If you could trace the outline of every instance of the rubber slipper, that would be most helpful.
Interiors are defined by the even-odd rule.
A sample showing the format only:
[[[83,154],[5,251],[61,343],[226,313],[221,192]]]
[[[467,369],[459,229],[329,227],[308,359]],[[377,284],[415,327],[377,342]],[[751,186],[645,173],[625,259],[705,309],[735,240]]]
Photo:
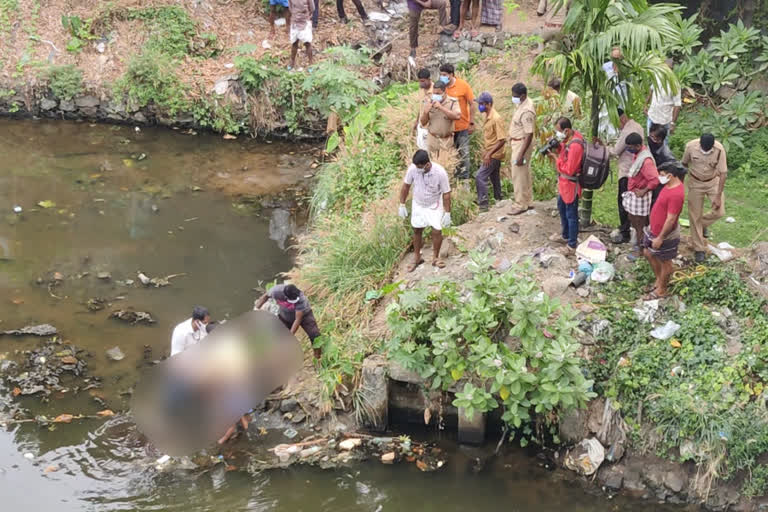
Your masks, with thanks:
[[[407,267],[407,272],[412,272],[419,266],[424,263],[424,259],[422,258],[417,262],[413,263]]]
[[[432,266],[434,266],[438,268],[444,268],[446,267],[446,263],[442,260],[441,259],[437,259],[432,262]]]

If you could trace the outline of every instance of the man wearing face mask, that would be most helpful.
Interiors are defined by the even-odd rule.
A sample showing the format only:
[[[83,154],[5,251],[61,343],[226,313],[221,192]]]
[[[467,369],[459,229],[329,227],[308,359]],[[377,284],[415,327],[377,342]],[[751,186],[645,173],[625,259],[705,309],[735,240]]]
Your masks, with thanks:
[[[704,261],[706,257],[707,244],[706,240],[708,227],[725,214],[724,201],[724,187],[727,176],[727,161],[726,152],[722,144],[716,140],[712,134],[706,133],[701,136],[699,140],[692,140],[686,146],[682,163],[688,167],[689,177],[687,182],[688,212],[690,219],[691,237],[694,250],[695,261],[700,263]],[[711,210],[705,214],[703,210],[705,197],[709,199],[711,206]]]
[[[652,199],[652,192],[659,186],[659,177],[655,162],[651,153],[643,144],[643,136],[633,133],[625,138],[626,151],[634,155],[633,160],[628,172],[629,176],[627,190],[623,195],[623,207],[627,211],[631,225],[635,229],[636,239],[636,246],[627,257],[633,262],[641,253],[641,248],[644,228],[648,223]]]
[[[554,242],[567,244],[566,254],[571,255],[575,254],[578,243],[579,224],[578,211],[578,201],[581,194],[581,189],[577,176],[581,171],[584,154],[585,142],[583,136],[572,128],[571,122],[567,117],[562,117],[556,122],[555,129],[556,138],[560,141],[560,145],[557,149],[557,157],[551,152],[547,153],[558,171],[558,207],[561,223],[561,232],[550,235],[549,240]]]
[[[493,105],[493,99],[490,93],[484,92],[477,98],[478,110],[485,115],[485,121],[483,125],[483,146],[484,150],[482,164],[476,175],[476,186],[480,211],[487,211],[489,206],[488,189],[488,181],[490,181],[493,187],[494,198],[498,201],[502,198],[500,175],[501,164],[504,159],[505,129],[503,120]]]
[[[682,182],[686,173],[685,167],[675,161],[669,161],[659,167],[659,180],[664,186],[656,203],[653,207],[650,216],[650,225],[645,228],[643,239],[644,254],[653,269],[656,279],[652,290],[645,300],[651,300],[667,296],[668,283],[673,270],[672,260],[677,256],[680,239],[678,220],[683,208],[685,197],[685,190]]]
[[[617,232],[611,234],[611,239],[613,243],[626,243],[630,241],[630,231],[631,225],[629,220],[629,216],[623,205],[623,194],[628,191],[629,171],[634,160],[635,154],[627,150],[626,139],[630,134],[636,134],[642,137],[643,131],[642,126],[637,122],[629,117],[623,109],[618,108],[620,133],[616,143],[613,147],[608,148],[610,156],[617,159],[618,177],[618,206],[620,225]]]
[[[672,153],[668,146],[667,137],[668,133],[667,128],[663,125],[653,123],[650,127],[649,134],[647,139],[648,147],[651,152],[658,167],[667,162],[678,161]]]
[[[468,179],[470,175],[470,136],[474,131],[475,124],[474,120],[475,112],[473,106],[474,96],[471,88],[467,82],[455,76],[454,67],[450,62],[440,66],[440,79],[446,86],[447,96],[458,99],[461,115],[455,123],[454,130],[454,147],[459,151],[459,163],[455,172],[456,179]]]
[[[532,207],[533,198],[532,183],[530,168],[530,158],[532,150],[533,135],[535,130],[536,113],[533,103],[527,96],[527,87],[521,83],[516,83],[512,88],[512,101],[516,106],[509,129],[508,138],[510,144],[511,162],[511,179],[513,186],[515,203],[510,215],[519,215]]]
[[[427,150],[433,160],[440,159],[443,153],[450,150],[453,146],[454,138],[454,125],[461,116],[460,108],[457,99],[450,97],[446,94],[446,84],[442,81],[438,81],[433,84],[433,91],[431,97],[422,104],[420,119],[422,126],[425,126],[428,132],[427,139]]]
[[[279,306],[278,319],[295,335],[300,326],[304,331],[312,344],[321,334],[307,297],[294,284],[275,285],[271,288],[256,301],[254,309],[259,310],[269,298],[273,299]],[[321,356],[321,349],[313,348],[314,357],[319,360]]]
[[[206,326],[210,321],[210,315],[207,309],[201,306],[195,306],[193,309],[192,317],[177,325],[174,329],[172,334],[171,351],[171,357],[200,342],[207,334]]]
[[[419,69],[417,76],[419,87],[419,107],[417,116],[413,128],[413,134],[416,138],[416,146],[420,149],[427,150],[427,140],[428,132],[426,127],[422,125],[420,121],[421,115],[421,107],[425,101],[431,100],[432,92],[432,83],[430,70],[426,68]]]
[[[446,170],[438,164],[431,161],[426,151],[419,150],[413,156],[412,163],[409,167],[400,192],[400,203],[398,214],[403,219],[407,218],[408,212],[405,204],[412,185],[414,190],[412,205],[411,225],[414,229],[413,243],[414,247],[414,260],[407,270],[411,272],[424,262],[421,256],[421,251],[423,243],[423,232],[426,227],[432,227],[432,245],[433,255],[432,266],[439,268],[444,268],[445,264],[439,257],[442,240],[442,229],[451,226],[451,204],[449,179]]]

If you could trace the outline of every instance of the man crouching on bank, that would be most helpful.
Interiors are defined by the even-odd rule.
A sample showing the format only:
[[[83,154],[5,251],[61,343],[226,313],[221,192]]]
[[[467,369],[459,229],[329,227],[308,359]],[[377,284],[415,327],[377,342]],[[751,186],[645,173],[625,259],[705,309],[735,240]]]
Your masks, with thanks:
[[[450,187],[448,175],[445,169],[437,163],[430,162],[428,152],[419,149],[413,156],[412,163],[408,168],[400,194],[399,216],[404,219],[409,215],[405,204],[413,184],[413,191],[411,224],[414,229],[414,259],[412,264],[408,266],[408,273],[414,270],[424,261],[421,257],[421,251],[423,243],[423,232],[426,227],[432,227],[432,242],[433,256],[432,265],[439,268],[445,268],[445,263],[439,257],[442,240],[442,229],[451,225],[450,206]]]

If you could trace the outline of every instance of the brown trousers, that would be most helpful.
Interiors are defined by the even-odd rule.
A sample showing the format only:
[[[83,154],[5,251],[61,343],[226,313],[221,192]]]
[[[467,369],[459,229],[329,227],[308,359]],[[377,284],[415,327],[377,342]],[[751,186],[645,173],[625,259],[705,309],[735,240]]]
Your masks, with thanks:
[[[431,134],[428,134],[427,139],[427,150],[432,161],[440,161],[441,157],[445,157],[445,153],[453,149],[453,136],[449,135],[448,137],[442,138],[435,137]]]
[[[410,47],[413,49],[418,47],[419,24],[422,11],[409,10],[409,33]],[[449,21],[447,9],[447,4],[446,0],[432,0],[432,5],[431,9],[437,10],[440,26],[444,28],[448,25]]]
[[[698,181],[690,175],[686,181],[686,188],[688,211],[690,220],[691,240],[694,250],[698,252],[707,252],[707,242],[703,235],[703,230],[711,225],[725,214],[725,209],[724,192],[720,200],[720,208],[704,213],[704,201],[705,197],[709,199],[710,203],[715,199],[719,188],[719,177],[707,182]]]

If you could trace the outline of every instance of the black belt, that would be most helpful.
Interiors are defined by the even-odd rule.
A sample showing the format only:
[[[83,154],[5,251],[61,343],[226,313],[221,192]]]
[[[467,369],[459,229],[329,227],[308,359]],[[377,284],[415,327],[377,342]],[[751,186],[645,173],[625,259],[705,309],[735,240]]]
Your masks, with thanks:
[[[690,176],[695,179],[695,180],[703,183],[707,183],[710,182],[719,177],[719,174],[707,180],[704,180],[699,178],[695,175],[694,174],[689,172]]]

